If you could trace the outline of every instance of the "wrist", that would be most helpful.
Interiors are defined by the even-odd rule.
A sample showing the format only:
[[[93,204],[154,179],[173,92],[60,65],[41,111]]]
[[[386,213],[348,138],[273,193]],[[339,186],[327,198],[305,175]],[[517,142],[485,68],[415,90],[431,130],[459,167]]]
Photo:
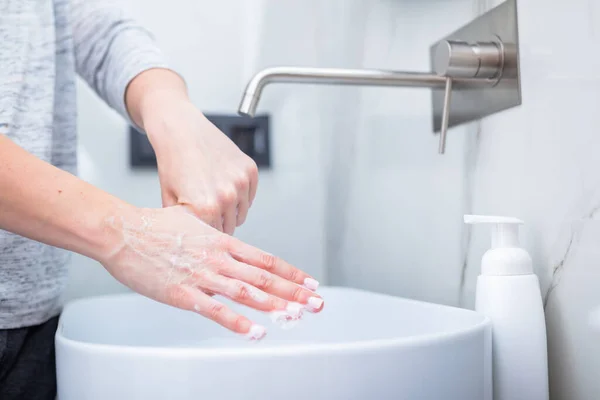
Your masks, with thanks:
[[[186,98],[164,96],[158,97],[147,102],[147,116],[144,120],[144,127],[148,138],[153,148],[160,166],[161,162],[166,162],[173,157],[179,157],[193,146],[199,134],[210,131],[212,124],[192,102]]]
[[[135,77],[130,83],[127,88],[125,98],[127,109],[133,122],[145,130],[149,120],[156,117],[157,113],[165,108],[174,104],[189,102],[186,85],[182,78],[177,74],[170,70],[157,68],[144,71]]]
[[[81,253],[103,264],[115,255],[120,252],[124,245],[123,234],[123,227],[126,221],[135,219],[140,213],[138,208],[117,199],[113,204],[109,205],[106,209],[94,218],[94,222],[83,228],[80,234],[86,237],[86,249]]]

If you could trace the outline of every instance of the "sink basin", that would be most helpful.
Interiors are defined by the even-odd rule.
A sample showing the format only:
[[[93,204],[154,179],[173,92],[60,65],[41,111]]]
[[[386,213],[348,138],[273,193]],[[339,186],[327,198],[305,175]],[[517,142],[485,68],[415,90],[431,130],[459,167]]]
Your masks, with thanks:
[[[270,322],[269,316],[226,301],[228,305],[267,327],[270,332],[261,342],[250,342],[193,313],[172,308],[135,294],[116,295],[78,300],[67,305],[61,317],[56,339],[58,400],[166,400],[308,399],[339,400],[367,399],[472,400],[491,399],[491,322],[485,317],[472,311],[346,288],[326,287],[318,290],[326,301],[324,310],[316,315],[305,313],[304,319],[292,329],[284,330]]]

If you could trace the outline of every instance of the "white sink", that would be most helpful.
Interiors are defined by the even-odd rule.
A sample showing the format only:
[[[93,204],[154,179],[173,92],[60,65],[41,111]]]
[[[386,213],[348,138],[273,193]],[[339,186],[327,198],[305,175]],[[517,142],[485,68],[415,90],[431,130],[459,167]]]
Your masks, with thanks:
[[[85,299],[70,303],[63,312],[56,338],[56,344],[59,400],[238,400],[291,400],[295,399],[352,400],[418,399],[423,400],[472,400],[491,399],[491,324],[487,318],[472,311],[415,301],[351,289],[328,287],[319,290],[326,301],[324,310],[318,315],[309,314],[292,330],[283,330],[270,322],[268,316],[227,302],[270,330],[267,337],[259,342],[250,342],[195,314],[166,306],[134,294]]]

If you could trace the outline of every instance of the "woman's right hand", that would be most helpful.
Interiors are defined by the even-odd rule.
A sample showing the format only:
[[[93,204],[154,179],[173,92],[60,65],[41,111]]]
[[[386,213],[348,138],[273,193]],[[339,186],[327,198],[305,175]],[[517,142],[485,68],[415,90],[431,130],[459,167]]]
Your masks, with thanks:
[[[299,303],[312,312],[319,312],[323,307],[323,300],[315,293],[318,283],[310,276],[282,260],[220,232],[190,214],[181,206],[159,209],[121,209],[118,215],[108,217],[106,222],[112,236],[118,238],[114,251],[99,260],[116,279],[140,294],[169,305],[198,313],[237,333],[247,335],[252,339],[260,339],[266,334],[265,328],[236,313],[215,299],[211,294],[217,294],[258,310],[268,312],[282,310],[299,311],[293,303]]]

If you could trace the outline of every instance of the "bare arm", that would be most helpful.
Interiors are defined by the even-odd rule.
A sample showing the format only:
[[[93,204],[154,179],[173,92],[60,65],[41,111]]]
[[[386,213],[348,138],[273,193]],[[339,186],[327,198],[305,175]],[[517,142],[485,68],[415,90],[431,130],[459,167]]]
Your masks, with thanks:
[[[30,154],[3,135],[0,135],[0,228],[51,245],[67,249],[99,260],[102,254],[115,247],[115,239],[106,228],[103,221],[118,208],[126,209],[131,208],[127,204],[70,174],[47,163]]]
[[[44,243],[73,251],[98,260],[117,279],[137,292],[161,302],[200,314],[235,332],[260,340],[266,330],[228,308],[206,293],[216,293],[261,311],[288,310],[292,317],[299,317],[301,309],[288,302],[300,302],[310,311],[320,311],[324,302],[308,288],[316,290],[316,281],[284,261],[222,233],[183,211],[180,206],[160,209],[138,209],[31,155],[4,136],[0,134],[0,228]]]
[[[126,90],[125,102],[128,113],[135,124],[143,129],[147,131],[144,125],[144,114],[148,120],[148,115],[153,112],[160,111],[160,107],[168,104],[172,102],[180,103],[189,101],[186,85],[180,76],[170,70],[161,68],[155,68],[142,72],[131,81]]]

